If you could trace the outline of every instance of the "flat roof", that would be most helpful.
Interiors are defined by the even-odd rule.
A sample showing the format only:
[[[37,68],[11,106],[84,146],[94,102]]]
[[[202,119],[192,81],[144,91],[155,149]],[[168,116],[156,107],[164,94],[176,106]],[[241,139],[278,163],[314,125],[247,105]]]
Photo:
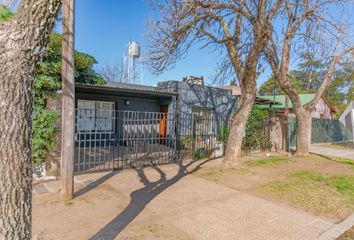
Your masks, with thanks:
[[[103,85],[81,84],[76,84],[76,91],[82,93],[102,93],[102,92],[115,95],[118,94],[121,96],[133,97],[134,96],[140,97],[144,96],[155,97],[165,97],[178,96],[178,93],[174,92],[168,91],[159,87],[148,86],[142,85],[123,83],[113,82],[107,82],[107,84]]]

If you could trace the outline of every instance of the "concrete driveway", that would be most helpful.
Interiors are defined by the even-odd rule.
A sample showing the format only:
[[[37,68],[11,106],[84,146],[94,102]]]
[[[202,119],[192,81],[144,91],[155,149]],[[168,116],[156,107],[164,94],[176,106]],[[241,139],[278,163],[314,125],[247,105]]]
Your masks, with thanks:
[[[190,239],[231,240],[240,239],[255,240],[266,239],[277,240],[296,239],[307,240],[316,239],[320,234],[333,226],[332,222],[312,215],[303,211],[255,197],[197,177],[189,174],[199,168],[204,163],[200,161],[181,166],[169,165],[153,168],[146,168],[142,170],[126,170],[116,173],[104,173],[75,176],[77,196],[70,204],[64,204],[58,200],[59,181],[45,183],[35,186],[34,191],[33,216],[33,231],[34,239],[125,239]]]
[[[328,144],[312,144],[310,148],[310,152],[313,153],[321,155],[350,159],[354,160],[354,148],[346,148]]]

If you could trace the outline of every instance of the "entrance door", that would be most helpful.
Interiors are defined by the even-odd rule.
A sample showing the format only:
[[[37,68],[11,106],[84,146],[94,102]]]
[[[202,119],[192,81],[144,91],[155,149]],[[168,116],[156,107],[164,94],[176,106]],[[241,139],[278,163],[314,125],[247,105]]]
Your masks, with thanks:
[[[160,117],[159,130],[160,144],[164,144],[165,145],[167,141],[166,142],[167,132],[167,124],[168,106],[166,105],[161,105],[160,108]]]

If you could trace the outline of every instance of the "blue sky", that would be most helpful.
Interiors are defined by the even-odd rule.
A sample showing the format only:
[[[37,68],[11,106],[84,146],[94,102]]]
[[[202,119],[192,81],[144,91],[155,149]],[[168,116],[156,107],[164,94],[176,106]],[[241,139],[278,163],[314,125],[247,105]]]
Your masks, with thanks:
[[[152,11],[145,0],[76,0],[75,38],[75,48],[80,51],[85,52],[94,56],[98,62],[96,68],[109,63],[119,62],[127,51],[127,45],[130,40],[134,40],[138,42],[143,46],[146,40],[145,36],[147,28],[146,24],[147,20],[152,16]],[[165,72],[158,76],[151,74],[148,69],[143,68],[144,80],[144,84],[155,85],[158,81],[169,80],[179,80],[183,77],[188,75],[203,76],[207,79],[212,75],[216,67],[218,54],[206,49],[201,49],[197,46],[191,50],[186,58],[179,61],[174,69]],[[57,26],[57,31],[60,31],[60,26]]]
[[[75,44],[75,48],[80,51],[93,55],[99,63],[94,68],[98,68],[106,64],[120,62],[127,50],[127,43],[132,40],[139,42],[142,47],[146,41],[145,35],[147,28],[146,22],[152,15],[152,11],[147,4],[147,0],[76,0]],[[196,46],[190,50],[186,58],[179,61],[174,69],[165,72],[158,76],[151,74],[147,68],[143,68],[144,84],[153,85],[160,81],[169,80],[179,80],[183,77],[188,75],[203,76],[207,79],[213,74],[217,65],[218,57],[216,52],[212,52],[207,49],[199,49],[200,46]],[[260,77],[258,81],[258,86],[269,77],[271,73],[269,67]],[[349,19],[354,13],[354,9],[350,9],[350,14],[345,14]],[[56,31],[60,31],[60,24],[59,22]]]

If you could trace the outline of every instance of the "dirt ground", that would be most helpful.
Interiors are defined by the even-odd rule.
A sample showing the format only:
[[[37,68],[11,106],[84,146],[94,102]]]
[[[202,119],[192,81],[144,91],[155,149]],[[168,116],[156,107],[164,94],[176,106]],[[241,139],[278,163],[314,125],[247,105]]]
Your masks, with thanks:
[[[307,169],[326,174],[331,173],[354,175],[354,169],[349,164],[340,164],[336,160],[313,156],[309,159],[298,158],[280,159],[276,156],[270,161],[263,161],[265,154],[244,156],[241,164],[231,168],[222,168],[220,164],[222,160],[200,161],[182,167],[175,164],[161,166],[156,168],[130,169],[117,172],[88,174],[75,177],[75,200],[65,203],[59,200],[60,181],[42,183],[34,187],[33,210],[33,240],[80,239],[99,239],[103,240],[118,239],[130,240],[151,239],[248,239],[314,239],[321,233],[343,218],[339,216],[315,215],[293,207],[287,202],[275,197],[263,190],[260,186],[279,180],[286,180],[290,172]],[[235,233],[239,234],[237,238],[233,237]]]
[[[97,237],[94,233],[99,233],[102,227],[108,225],[110,220],[114,221],[115,218],[120,217],[122,223],[129,222],[131,218],[134,218],[134,223],[123,227],[118,222],[111,230],[112,232],[119,231],[116,229],[125,228],[116,239],[128,240],[151,239],[157,239],[186,240],[190,239],[187,234],[162,219],[153,211],[144,208],[144,214],[137,214],[137,216],[130,216],[130,214],[135,215],[133,211],[126,211],[128,206],[133,206],[138,213],[142,207],[138,205],[131,205],[131,198],[128,193],[129,189],[123,185],[129,186],[129,178],[132,174],[132,170],[126,170],[118,173],[123,179],[126,174],[126,179],[117,186],[113,186],[104,182],[114,179],[115,173],[108,174],[104,173],[91,174],[89,182],[81,182],[79,176],[75,185],[75,189],[80,189],[84,191],[77,191],[75,199],[71,202],[65,203],[60,200],[58,185],[57,181],[46,183],[50,192],[38,195],[34,194],[33,205],[33,240],[49,240],[70,239],[74,240],[87,239],[95,239],[106,240],[113,239],[110,234],[108,237]],[[141,184],[134,182],[138,189]]]

